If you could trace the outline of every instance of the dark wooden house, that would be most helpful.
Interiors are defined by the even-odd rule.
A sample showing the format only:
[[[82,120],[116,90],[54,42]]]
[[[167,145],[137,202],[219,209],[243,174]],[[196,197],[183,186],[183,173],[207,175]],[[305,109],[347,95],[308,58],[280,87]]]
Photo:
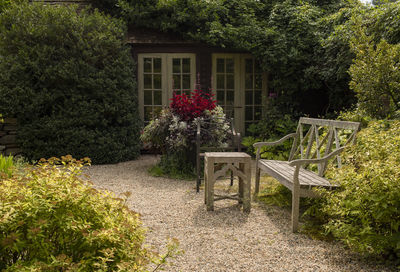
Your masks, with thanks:
[[[257,66],[257,61],[248,53],[225,48],[214,47],[196,42],[185,40],[178,36],[145,29],[130,29],[128,36],[128,42],[131,46],[133,55],[137,65],[139,108],[141,116],[146,123],[150,118],[164,107],[168,106],[174,92],[179,93],[189,93],[195,89],[209,90],[214,93],[219,105],[223,107],[227,117],[234,117],[236,129],[244,133],[247,127],[261,118],[262,107],[265,103],[267,92],[267,76]]]

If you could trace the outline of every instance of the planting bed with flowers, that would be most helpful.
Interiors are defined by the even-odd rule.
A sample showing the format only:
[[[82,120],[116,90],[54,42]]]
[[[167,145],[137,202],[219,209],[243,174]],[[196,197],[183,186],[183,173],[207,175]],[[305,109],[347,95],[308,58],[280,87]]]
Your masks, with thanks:
[[[145,127],[141,138],[143,142],[159,150],[162,156],[160,162],[153,170],[153,174],[187,178],[194,176],[195,162],[196,157],[195,148],[195,143],[197,127],[199,123],[206,132],[202,137],[201,143],[207,143],[207,146],[221,146],[225,145],[228,138],[229,130],[229,124],[221,107],[217,106],[212,94],[199,90],[194,90],[190,97],[185,94],[180,95],[174,94],[169,108],[165,109]]]

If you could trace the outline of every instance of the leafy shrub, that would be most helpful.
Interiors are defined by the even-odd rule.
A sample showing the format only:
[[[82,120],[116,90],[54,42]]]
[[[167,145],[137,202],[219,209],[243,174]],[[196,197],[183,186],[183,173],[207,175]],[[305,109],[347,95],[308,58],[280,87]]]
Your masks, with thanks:
[[[76,160],[67,155],[63,160],[53,159],[46,161],[42,160],[39,165],[27,170],[25,175],[15,175],[11,178],[3,180],[0,184],[0,251],[0,270],[11,271],[147,271],[146,268],[156,255],[152,255],[143,245],[145,232],[141,225],[138,214],[128,209],[125,203],[126,199],[121,199],[109,192],[95,190],[86,179],[80,178],[82,166],[88,163],[88,160]],[[130,195],[125,192],[125,198]]]
[[[400,96],[399,92],[400,84],[400,44],[392,45],[383,40],[375,45],[371,37],[365,34],[365,30],[360,27],[356,37],[352,41],[351,45],[356,54],[356,57],[349,70],[351,78],[350,87],[356,92],[359,103],[359,107],[373,117],[380,118],[385,118],[391,116],[396,110],[400,110]]]
[[[332,180],[339,181],[341,186],[339,190],[323,192],[323,198],[309,210],[308,214],[316,215],[318,220],[325,223],[323,227],[326,232],[343,241],[351,248],[366,254],[387,255],[393,256],[398,259],[400,255],[400,172],[398,167],[400,160],[400,121],[371,121],[368,127],[359,132],[356,144],[345,151],[342,157],[344,165],[341,169],[328,169],[327,176]]]
[[[199,90],[194,90],[190,98],[184,94],[180,95],[174,94],[170,107],[161,111],[160,116],[152,120],[144,129],[141,138],[144,143],[160,149],[162,156],[160,163],[157,167],[157,171],[162,171],[166,174],[175,177],[184,177],[193,176],[196,160],[195,144],[196,140],[197,125],[199,122],[206,133],[202,133],[201,144],[207,144],[207,146],[215,146],[219,147],[225,145],[229,131],[229,126],[221,107],[215,105],[215,101],[212,95],[203,92]]]
[[[17,140],[25,155],[30,159],[71,154],[75,157],[89,156],[96,163],[110,163],[132,159],[138,156],[140,147],[139,133],[141,125],[137,107],[136,82],[134,78],[134,67],[130,51],[125,42],[125,29],[120,21],[105,16],[96,11],[81,10],[78,14],[76,6],[53,6],[40,3],[12,4],[0,14],[0,110],[6,117],[17,117],[19,124],[19,128]]]

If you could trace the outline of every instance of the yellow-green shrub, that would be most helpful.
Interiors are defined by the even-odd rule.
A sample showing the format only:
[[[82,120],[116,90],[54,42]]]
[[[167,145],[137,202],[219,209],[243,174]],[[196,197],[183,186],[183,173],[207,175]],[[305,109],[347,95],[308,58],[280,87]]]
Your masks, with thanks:
[[[359,132],[356,144],[350,148],[346,149],[342,157],[344,165],[341,169],[331,169],[326,173],[330,179],[340,182],[341,188],[334,191],[325,192],[319,209],[310,208],[320,217],[325,220],[324,229],[357,251],[368,254],[387,255],[396,258],[400,258],[400,170],[399,166],[400,160],[400,121],[371,121],[368,127]]]
[[[123,200],[115,197],[112,193],[96,190],[80,177],[81,167],[86,162],[75,160],[68,156],[61,161],[54,158],[48,161],[42,161],[39,165],[25,171],[25,175],[15,175],[10,178],[2,180],[0,184],[0,270],[11,271],[145,271],[153,256],[143,247],[144,233],[138,214],[128,209]]]

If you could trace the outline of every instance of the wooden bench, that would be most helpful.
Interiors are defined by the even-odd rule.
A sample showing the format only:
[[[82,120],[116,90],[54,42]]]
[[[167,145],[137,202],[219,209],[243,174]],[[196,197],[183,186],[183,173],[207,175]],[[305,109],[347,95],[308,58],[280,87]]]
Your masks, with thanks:
[[[289,134],[277,141],[273,142],[259,142],[252,145],[257,149],[256,162],[256,171],[255,196],[259,193],[260,172],[261,170],[265,172],[276,179],[282,184],[292,191],[292,231],[296,232],[298,228],[299,206],[300,197],[319,197],[312,189],[316,187],[320,187],[334,189],[337,185],[330,183],[327,179],[323,178],[329,159],[335,158],[338,168],[342,166],[341,160],[339,155],[343,150],[345,145],[354,143],[356,135],[360,127],[360,123],[353,122],[319,119],[302,117],[299,121],[296,133]],[[294,139],[288,161],[282,161],[261,159],[262,147],[267,146],[274,146],[282,143],[290,138]],[[311,164],[318,166],[318,173],[304,169]],[[308,133],[304,134],[305,130]]]

